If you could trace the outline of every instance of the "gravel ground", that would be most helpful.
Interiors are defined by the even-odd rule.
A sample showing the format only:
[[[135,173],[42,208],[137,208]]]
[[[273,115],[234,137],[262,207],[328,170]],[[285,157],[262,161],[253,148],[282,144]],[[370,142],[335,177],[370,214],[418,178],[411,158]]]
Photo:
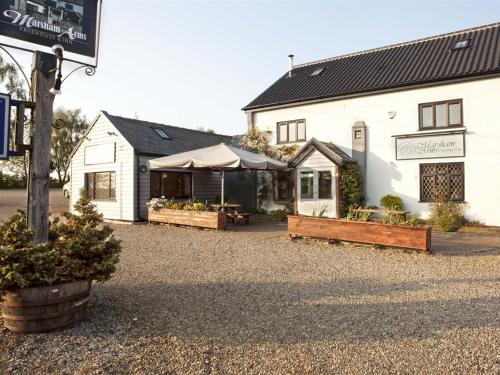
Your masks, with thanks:
[[[283,232],[270,230],[247,232],[242,229],[219,232],[154,225],[115,225],[117,236],[123,240],[124,249],[119,269],[111,281],[94,286],[87,316],[82,323],[68,330],[47,334],[15,335],[0,327],[0,373],[15,374],[341,374],[500,374],[500,256],[484,254],[473,256],[443,256],[391,249],[379,250],[366,246],[334,245],[312,240],[289,240]]]

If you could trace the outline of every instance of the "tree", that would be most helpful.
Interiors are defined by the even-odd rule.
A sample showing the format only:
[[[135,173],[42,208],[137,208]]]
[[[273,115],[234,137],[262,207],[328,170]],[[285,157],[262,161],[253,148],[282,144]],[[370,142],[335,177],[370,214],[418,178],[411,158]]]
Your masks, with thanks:
[[[213,129],[209,128],[205,128],[201,126],[198,126],[193,129],[195,130],[205,132],[209,134],[215,134],[215,131]]]
[[[54,114],[54,120],[56,121],[61,120],[64,125],[61,129],[54,129],[52,133],[51,157],[54,169],[57,174],[58,180],[60,184],[63,184],[69,180],[68,172],[70,163],[70,156],[73,149],[82,137],[88,125],[86,117],[81,114],[81,109],[72,109],[58,108]]]

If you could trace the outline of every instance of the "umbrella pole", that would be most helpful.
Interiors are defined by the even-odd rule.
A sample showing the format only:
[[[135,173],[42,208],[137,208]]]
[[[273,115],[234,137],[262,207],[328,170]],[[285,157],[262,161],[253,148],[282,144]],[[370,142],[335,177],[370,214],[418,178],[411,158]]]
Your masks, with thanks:
[[[224,205],[224,169],[222,169],[221,172],[221,205]]]

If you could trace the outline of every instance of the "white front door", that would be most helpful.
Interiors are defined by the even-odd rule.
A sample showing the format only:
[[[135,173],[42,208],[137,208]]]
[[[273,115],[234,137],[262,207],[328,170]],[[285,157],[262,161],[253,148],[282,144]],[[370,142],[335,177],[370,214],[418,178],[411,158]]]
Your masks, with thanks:
[[[299,215],[311,216],[336,217],[336,180],[335,167],[319,168],[299,167],[297,170],[297,179],[296,183],[297,189],[297,206]]]

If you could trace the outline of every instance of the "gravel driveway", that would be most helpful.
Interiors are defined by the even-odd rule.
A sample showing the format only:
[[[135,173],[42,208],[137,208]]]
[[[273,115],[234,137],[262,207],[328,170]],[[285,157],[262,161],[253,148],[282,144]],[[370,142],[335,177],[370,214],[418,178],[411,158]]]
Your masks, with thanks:
[[[115,225],[117,236],[123,240],[124,249],[118,271],[112,280],[102,285],[94,285],[88,313],[84,322],[71,329],[50,334],[16,335],[0,328],[0,373],[19,374],[358,374],[406,373],[439,374],[500,374],[500,256],[483,254],[475,256],[439,256],[399,250],[378,250],[365,246],[329,245],[323,241],[303,240],[290,241],[282,232],[207,231],[155,225]]]

